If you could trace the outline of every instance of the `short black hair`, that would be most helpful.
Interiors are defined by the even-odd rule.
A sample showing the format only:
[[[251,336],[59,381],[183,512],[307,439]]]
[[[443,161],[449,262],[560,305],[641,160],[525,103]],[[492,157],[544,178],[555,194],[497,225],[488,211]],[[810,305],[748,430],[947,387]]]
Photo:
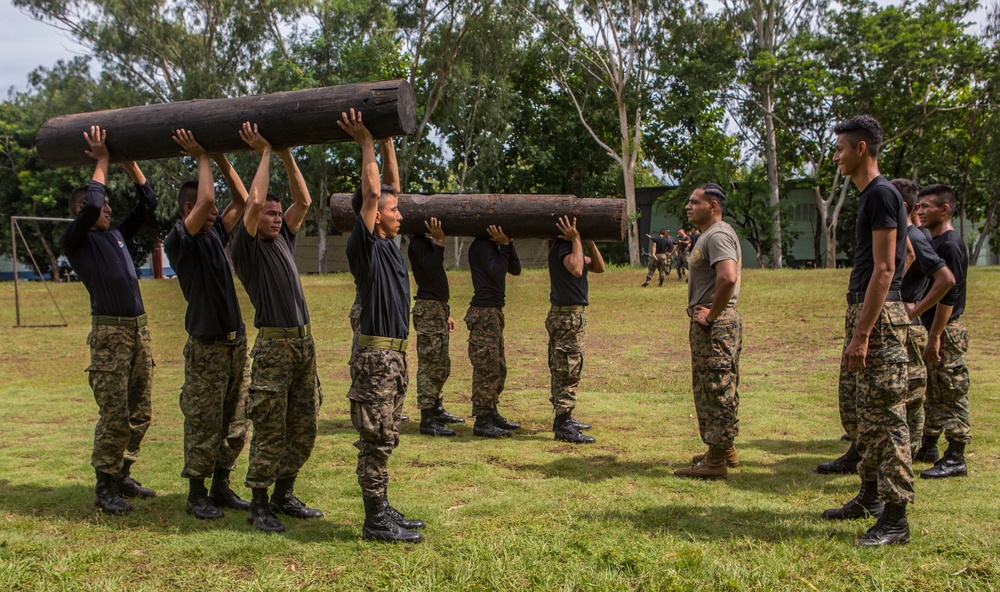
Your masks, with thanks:
[[[708,195],[718,203],[720,207],[720,210],[724,210],[726,202],[726,195],[722,186],[716,183],[703,183],[695,188],[702,190],[704,194]]]
[[[194,203],[197,201],[198,191],[198,180],[192,180],[184,183],[179,190],[177,200],[178,206],[181,216],[183,216],[184,208],[184,203]]]
[[[908,212],[912,210],[916,202],[918,191],[918,187],[915,182],[904,178],[898,178],[891,181],[893,185],[901,195],[906,206]]]
[[[281,201],[275,194],[271,193],[267,193],[265,197],[265,202],[270,201],[276,202],[280,204],[281,204]]]
[[[666,228],[662,228],[657,232],[661,235],[667,235],[669,234],[669,230]]]
[[[83,185],[75,188],[71,191],[68,201],[68,205],[71,215],[75,218],[77,214],[77,206],[83,202],[89,189],[88,185]]]
[[[379,208],[383,207],[384,201],[388,196],[398,197],[398,191],[393,187],[383,183],[380,188]],[[360,185],[355,191],[352,197],[351,205],[356,215],[360,215],[361,209],[363,202],[362,190]]]
[[[869,155],[873,158],[877,158],[879,149],[883,140],[883,131],[881,125],[875,118],[868,115],[858,115],[834,126],[833,130],[836,135],[846,134],[852,146],[857,146],[860,141],[865,141]]]
[[[950,214],[953,215],[956,208],[956,197],[953,189],[946,185],[938,183],[928,185],[920,189],[916,197],[921,198],[931,196],[935,197],[933,201],[940,207],[946,204],[950,206]]]

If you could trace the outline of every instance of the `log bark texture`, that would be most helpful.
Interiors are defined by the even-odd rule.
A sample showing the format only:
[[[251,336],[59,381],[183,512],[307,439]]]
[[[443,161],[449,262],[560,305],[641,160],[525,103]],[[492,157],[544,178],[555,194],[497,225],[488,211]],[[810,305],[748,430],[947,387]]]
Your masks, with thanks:
[[[501,226],[505,234],[513,238],[555,238],[559,234],[555,225],[560,216],[576,217],[578,230],[584,240],[607,241],[624,241],[626,216],[624,200],[609,198],[580,198],[570,195],[457,194],[438,194],[434,195],[400,194],[399,209],[403,216],[400,234],[407,235],[422,234],[426,232],[424,221],[433,216],[440,220],[445,234],[449,236],[486,237],[486,227],[492,224]],[[334,226],[342,232],[351,232],[357,218],[351,206],[352,194],[333,194],[330,199],[331,212]]]
[[[96,124],[107,130],[107,143],[113,162],[179,157],[179,147],[171,138],[177,128],[192,130],[197,141],[211,152],[233,152],[251,150],[240,138],[238,131],[244,121],[256,123],[261,134],[277,148],[348,141],[352,139],[336,124],[342,113],[352,108],[362,111],[364,122],[375,138],[408,135],[414,131],[416,123],[416,100],[412,89],[405,79],[342,85],[237,98],[196,100],[61,116],[49,120],[37,132],[35,144],[42,159],[52,167],[93,165],[93,160],[84,154],[87,146],[82,133]]]

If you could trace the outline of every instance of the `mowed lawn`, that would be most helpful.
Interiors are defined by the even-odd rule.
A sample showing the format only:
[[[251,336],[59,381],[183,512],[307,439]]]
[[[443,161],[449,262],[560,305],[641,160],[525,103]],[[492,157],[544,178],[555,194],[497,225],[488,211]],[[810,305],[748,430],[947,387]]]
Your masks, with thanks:
[[[967,451],[970,477],[934,482],[917,480],[917,502],[910,510],[912,544],[886,549],[859,549],[852,542],[871,522],[830,523],[819,519],[822,509],[838,506],[855,495],[857,476],[818,476],[813,468],[845,451],[837,409],[837,380],[848,271],[744,271],[740,307],[746,329],[742,361],[740,453],[744,464],[722,483],[679,480],[671,474],[701,450],[691,398],[684,283],[672,277],[663,288],[639,288],[645,270],[616,269],[592,278],[587,353],[577,417],[594,425],[595,445],[575,446],[552,441],[544,324],[549,290],[546,270],[530,270],[508,280],[506,343],[509,374],[500,411],[525,425],[511,440],[473,439],[469,423],[452,439],[421,437],[415,421],[403,424],[401,442],[390,461],[391,499],[405,514],[428,521],[422,545],[389,545],[360,541],[363,510],[355,474],[356,436],[348,416],[349,311],[354,287],[347,274],[303,278],[317,344],[324,398],[315,452],[301,474],[295,492],[327,517],[307,522],[284,518],[288,532],[273,537],[253,531],[241,513],[230,510],[222,521],[200,522],[183,513],[187,484],[182,478],[182,417],[179,410],[185,301],[175,280],[141,282],[153,333],[155,355],[154,418],[133,475],[160,493],[124,518],[105,517],[93,505],[93,474],[89,461],[97,409],[87,382],[89,301],[81,283],[52,286],[70,324],[64,328],[14,329],[13,284],[0,284],[4,313],[0,333],[0,590],[990,590],[1000,587],[1000,446],[996,432],[1000,414],[1000,268],[984,268],[971,272],[968,307],[973,442]],[[461,416],[470,413],[470,369],[463,318],[472,291],[468,272],[449,272],[458,329],[452,337],[453,374],[445,389],[445,407]],[[51,322],[58,318],[41,285],[22,286],[26,322]],[[405,409],[416,421],[415,346],[410,344],[410,390]],[[245,453],[233,480],[244,497]],[[245,318],[252,325],[252,309],[243,294]]]

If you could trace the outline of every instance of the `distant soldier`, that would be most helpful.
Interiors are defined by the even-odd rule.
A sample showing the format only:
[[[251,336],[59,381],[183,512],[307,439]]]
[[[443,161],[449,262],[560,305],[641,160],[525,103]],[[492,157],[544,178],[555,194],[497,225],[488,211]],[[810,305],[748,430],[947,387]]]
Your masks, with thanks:
[[[961,318],[965,308],[968,253],[960,235],[953,229],[952,218],[956,205],[954,190],[944,185],[934,184],[922,188],[918,194],[921,221],[933,236],[932,246],[954,275],[955,282],[934,308],[923,312],[921,319],[928,331],[927,344],[924,355],[927,366],[927,400],[925,406],[926,418],[921,449],[924,461],[936,456],[938,438],[943,432],[948,442],[948,448],[932,468],[920,473],[921,478],[943,478],[967,475],[964,450],[971,440],[968,393],[970,385],[968,368],[965,357],[968,350],[968,334]],[[935,277],[930,289],[935,290],[938,281]]]
[[[704,183],[692,192],[685,209],[690,222],[706,231],[690,259],[687,312],[691,319],[689,332],[692,366],[692,381],[699,431],[703,442],[709,447],[706,453],[694,456],[694,467],[675,471],[677,477],[712,479],[727,478],[729,467],[739,466],[739,460],[734,443],[739,431],[739,362],[742,349],[742,320],[736,306],[740,292],[742,257],[740,240],[730,225],[722,220],[726,197],[722,187],[714,183]]]
[[[307,506],[294,495],[294,485],[300,470],[312,453],[317,431],[317,419],[322,397],[316,369],[315,344],[311,334],[310,319],[299,274],[293,257],[299,231],[311,204],[311,197],[289,147],[277,152],[288,176],[292,203],[284,213],[279,198],[268,192],[272,151],[270,143],[250,123],[244,123],[240,136],[262,156],[249,193],[244,217],[238,222],[231,245],[233,265],[255,309],[255,326],[258,332],[251,354],[253,358],[247,408],[253,427],[246,484],[253,492],[248,521],[258,529],[267,532],[283,532],[285,528],[275,515],[279,513],[298,518],[320,518],[324,513]],[[268,488],[274,484],[273,494],[269,499]]]
[[[511,430],[520,428],[520,424],[506,419],[498,411],[499,394],[503,391],[507,372],[504,350],[504,311],[507,274],[521,275],[521,264],[512,240],[504,234],[499,226],[491,225],[486,229],[490,238],[478,237],[471,243],[468,256],[474,291],[465,319],[469,332],[469,357],[473,368],[472,385],[472,413],[476,418],[473,431],[474,436],[496,438],[511,436]]]
[[[93,329],[88,337],[91,355],[88,373],[100,415],[95,431],[92,465],[96,472],[95,505],[108,514],[130,513],[132,507],[123,497],[154,497],[156,492],[142,486],[130,476],[130,467],[137,460],[143,438],[150,424],[153,363],[150,333],[134,265],[127,247],[154,212],[158,199],[135,161],[122,163],[136,187],[138,202],[118,225],[111,227],[111,209],[106,196],[110,157],[106,143],[106,132],[96,125],[83,135],[90,149],[85,153],[96,161],[91,184],[73,190],[69,198],[69,209],[74,218],[62,234],[60,241],[63,252],[90,294]]]
[[[464,418],[452,415],[443,408],[442,389],[450,374],[449,334],[455,330],[455,322],[450,314],[448,278],[444,267],[445,235],[440,222],[434,217],[424,222],[427,231],[426,235],[415,235],[411,237],[408,249],[408,255],[417,289],[412,311],[413,326],[417,334],[417,354],[418,362],[417,377],[418,407],[421,413],[420,433],[438,436],[453,436],[456,432],[443,424],[464,423]]]
[[[178,129],[173,139],[182,147],[182,153],[198,161],[199,177],[182,185],[178,195],[180,218],[162,244],[174,269],[188,305],[184,325],[189,336],[184,348],[185,377],[180,396],[180,405],[184,418],[184,468],[180,476],[190,480],[186,511],[199,519],[216,519],[224,517],[219,507],[248,511],[250,505],[231,490],[229,478],[245,445],[249,424],[246,418],[246,393],[249,380],[246,333],[230,265],[224,249],[246,206],[247,191],[225,156],[220,154],[214,156],[233,198],[220,216],[216,203],[210,156],[188,130]],[[206,478],[212,478],[211,494],[205,487]]]
[[[589,256],[584,255],[584,244],[576,227],[576,217],[571,221],[565,215],[556,224],[561,236],[554,240],[549,250],[548,263],[550,282],[550,309],[545,324],[549,336],[548,355],[551,383],[551,401],[555,412],[553,427],[554,439],[575,443],[593,443],[595,439],[580,432],[591,427],[571,417],[577,401],[577,390],[582,372],[585,349],[586,325],[586,308],[589,304],[588,272],[603,273],[605,268],[603,259],[594,241],[585,241]]]
[[[691,238],[683,228],[678,229],[678,237],[675,252],[677,263],[678,279],[682,279],[689,268],[689,262],[691,242]]]
[[[907,354],[906,345],[908,320],[900,292],[906,251],[907,225],[906,210],[899,192],[879,173],[877,157],[883,134],[880,124],[871,116],[858,116],[835,126],[836,139],[834,159],[843,175],[850,177],[860,192],[855,236],[857,244],[847,297],[844,346],[839,383],[839,399],[842,424],[862,457],[857,469],[862,483],[858,495],[840,508],[825,510],[823,517],[834,521],[878,516],[878,521],[856,543],[862,546],[880,546],[906,542],[910,538],[905,505],[914,501],[912,462],[905,403],[907,384]]]
[[[673,240],[669,238],[669,231],[665,228],[660,230],[656,237],[650,237],[652,247],[650,255],[650,259],[647,275],[642,287],[648,286],[651,281],[654,271],[658,271],[659,275],[659,286],[662,287],[665,277],[669,275],[669,257],[673,247]]]

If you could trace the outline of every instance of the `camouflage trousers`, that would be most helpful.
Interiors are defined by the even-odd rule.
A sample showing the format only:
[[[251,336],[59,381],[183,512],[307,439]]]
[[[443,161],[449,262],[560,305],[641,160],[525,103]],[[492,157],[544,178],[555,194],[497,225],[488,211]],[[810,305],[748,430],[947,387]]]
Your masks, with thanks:
[[[316,369],[314,338],[310,335],[302,338],[257,338],[252,350],[251,380],[247,400],[247,414],[253,425],[246,484],[247,488],[267,488],[278,479],[294,478],[310,456],[313,449],[317,432],[317,419],[323,396]]]
[[[689,256],[690,254],[686,251],[682,251],[678,250],[676,256],[677,260],[676,264],[676,268],[678,272],[678,276],[681,277],[682,275],[682,270],[689,270]]]
[[[689,339],[692,363],[692,385],[700,435],[705,444],[712,447],[731,448],[739,432],[739,362],[742,349],[742,320],[736,308],[727,308],[711,326],[705,326],[691,320],[689,330]]]
[[[665,277],[669,276],[670,270],[670,260],[667,254],[661,253],[650,258],[646,279],[646,283],[650,282],[655,271],[658,271],[660,284],[664,281]]]
[[[549,336],[548,349],[548,361],[550,372],[550,400],[557,415],[572,412],[576,405],[578,388],[583,367],[586,332],[586,312],[563,312],[550,310],[546,318],[545,325]]]
[[[348,395],[352,423],[359,434],[359,439],[354,445],[359,451],[356,472],[363,497],[381,497],[385,495],[388,481],[387,463],[393,449],[398,445],[400,424],[404,400],[408,384],[408,366],[405,352],[363,346],[353,353],[350,360],[350,371],[352,382]]]
[[[94,325],[87,339],[90,349],[89,379],[99,410],[99,419],[95,428],[94,444],[91,464],[99,472],[112,474],[121,471],[124,460],[135,461],[140,451],[140,446],[151,421],[151,394],[154,364],[149,327],[134,327]]]
[[[449,343],[450,337],[448,323],[450,308],[447,302],[424,299],[415,299],[412,309],[413,326],[417,334],[417,400],[418,408],[422,410],[435,408],[441,401],[441,391],[451,372],[451,362],[449,352]]]
[[[910,440],[911,451],[918,450],[925,420],[924,408],[927,383],[927,371],[923,358],[923,353],[927,343],[927,330],[920,324],[911,323],[907,328],[906,346],[909,360],[907,366],[907,391],[905,399],[906,414]]]
[[[361,305],[359,302],[355,301],[350,310],[349,315],[349,320],[353,336],[352,337],[352,353],[356,350],[360,327]]]
[[[854,443],[862,459],[858,471],[862,481],[877,481],[879,498],[886,503],[912,503],[914,499],[912,464],[910,441],[906,415],[907,367],[908,358],[906,346],[908,320],[902,302],[885,302],[870,335],[865,368],[849,373],[841,362],[839,389],[839,403],[842,425]],[[849,305],[846,313],[844,350],[850,342],[863,304]]]
[[[488,415],[497,408],[499,397],[504,388],[507,372],[503,331],[505,324],[503,309],[498,307],[484,307],[470,306],[464,320],[469,330],[468,351],[472,369],[472,416]]]
[[[971,442],[970,417],[968,394],[970,385],[968,368],[966,364],[965,355],[968,350],[968,333],[960,318],[948,323],[941,337],[941,361],[927,367],[927,396],[925,408],[927,416],[923,434],[929,436],[938,436],[943,432],[948,441],[967,444]]]
[[[189,337],[183,349],[185,364],[185,377],[180,396],[180,407],[184,417],[184,467],[180,477],[188,479],[204,479],[212,477],[215,469],[233,470],[246,442],[249,426],[246,411],[246,395],[250,377],[246,335],[242,334],[232,341]]]

